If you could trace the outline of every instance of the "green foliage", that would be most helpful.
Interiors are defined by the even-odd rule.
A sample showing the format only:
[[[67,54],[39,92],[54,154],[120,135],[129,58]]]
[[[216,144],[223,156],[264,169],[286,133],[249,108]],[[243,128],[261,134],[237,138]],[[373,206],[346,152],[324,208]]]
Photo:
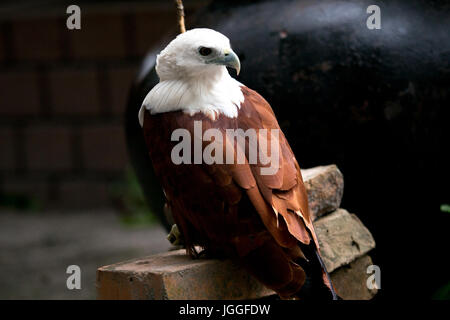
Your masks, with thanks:
[[[132,226],[151,225],[158,222],[157,218],[152,213],[148,205],[141,187],[134,171],[130,166],[126,168],[124,182],[115,186],[112,191],[114,202],[121,215],[121,219],[124,224]]]
[[[450,213],[450,205],[446,204],[443,204],[440,206],[440,210],[443,212]]]
[[[438,290],[436,292],[433,296],[432,298],[436,300],[450,300],[450,282],[449,282]]]

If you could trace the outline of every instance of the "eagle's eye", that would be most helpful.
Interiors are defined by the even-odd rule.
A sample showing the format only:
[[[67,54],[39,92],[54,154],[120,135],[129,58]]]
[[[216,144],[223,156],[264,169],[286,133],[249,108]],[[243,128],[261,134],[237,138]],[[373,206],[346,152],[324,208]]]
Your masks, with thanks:
[[[212,49],[207,47],[200,47],[198,50],[200,54],[200,55],[205,56],[207,56],[211,54],[212,53]]]

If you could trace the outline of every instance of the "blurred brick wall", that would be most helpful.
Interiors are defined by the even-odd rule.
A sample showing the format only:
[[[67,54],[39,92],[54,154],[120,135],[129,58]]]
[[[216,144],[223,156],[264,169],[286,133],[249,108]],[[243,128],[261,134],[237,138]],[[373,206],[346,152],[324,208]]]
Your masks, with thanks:
[[[123,129],[123,115],[129,88],[146,50],[153,44],[170,28],[176,28],[175,14],[172,1],[167,5],[154,5],[150,2],[133,6],[115,4],[114,10],[105,5],[94,9],[81,5],[82,17],[81,30],[67,30],[66,25],[67,14],[63,11],[27,17],[8,17],[0,20],[0,192],[4,195],[23,195],[36,199],[43,207],[70,208],[110,206],[110,186],[123,179],[125,167],[128,161]]]

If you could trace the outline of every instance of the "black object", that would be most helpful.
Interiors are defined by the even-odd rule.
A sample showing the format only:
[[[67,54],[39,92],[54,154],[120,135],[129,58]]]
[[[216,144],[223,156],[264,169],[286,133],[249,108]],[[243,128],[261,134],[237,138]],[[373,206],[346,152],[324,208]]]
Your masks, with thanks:
[[[375,1],[381,9],[381,30],[369,30],[365,24],[369,14],[365,11],[372,1],[280,0],[276,1],[215,1],[195,18],[195,23],[187,21],[188,27],[209,27],[227,35],[241,60],[242,70],[238,80],[262,94],[272,106],[301,166],[305,168],[325,164],[336,163],[343,173],[346,181],[343,207],[356,212],[373,234],[378,244],[373,260],[381,267],[384,280],[380,294],[396,297],[408,295],[429,297],[434,290],[448,278],[445,265],[440,265],[440,257],[446,255],[448,240],[446,234],[450,215],[439,211],[440,204],[449,203],[448,130],[450,102],[450,7],[447,1]],[[126,114],[126,133],[131,159],[153,211],[160,214],[162,224],[169,225],[163,215],[163,193],[154,177],[137,118],[137,112],[145,96],[158,80],[153,67],[155,55],[176,35],[175,31],[150,53],[131,92]]]

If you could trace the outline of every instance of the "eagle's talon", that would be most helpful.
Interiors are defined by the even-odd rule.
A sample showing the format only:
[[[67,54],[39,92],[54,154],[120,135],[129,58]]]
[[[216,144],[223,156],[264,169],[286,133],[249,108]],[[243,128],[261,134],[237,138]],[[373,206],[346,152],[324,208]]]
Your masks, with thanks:
[[[175,224],[173,224],[170,232],[167,236],[167,240],[173,245],[176,246],[180,246],[184,244],[184,240],[180,231],[179,230],[178,226]]]

